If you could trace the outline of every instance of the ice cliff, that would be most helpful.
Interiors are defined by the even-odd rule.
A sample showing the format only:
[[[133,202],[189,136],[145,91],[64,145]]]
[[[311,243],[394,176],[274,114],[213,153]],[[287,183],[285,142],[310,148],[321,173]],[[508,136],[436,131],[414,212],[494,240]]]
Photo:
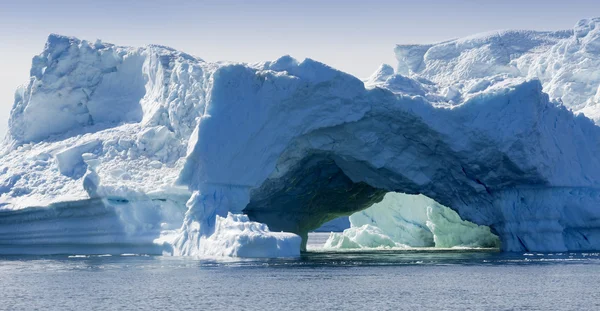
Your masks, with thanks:
[[[337,217],[351,215],[381,201],[388,192],[421,194],[457,212],[462,219],[486,226],[498,236],[505,251],[600,250],[600,140],[600,129],[590,118],[598,120],[600,44],[600,19],[580,21],[573,30],[554,32],[506,31],[429,45],[396,47],[397,69],[384,64],[365,82],[310,59],[298,61],[288,56],[272,61],[252,64],[209,63],[190,55],[157,45],[134,49],[51,34],[42,53],[33,59],[30,81],[17,90],[9,124],[9,132],[0,150],[0,253],[111,252],[132,250],[179,255],[240,256],[295,256],[306,243],[306,233]],[[415,204],[414,209],[428,210],[424,204]]]

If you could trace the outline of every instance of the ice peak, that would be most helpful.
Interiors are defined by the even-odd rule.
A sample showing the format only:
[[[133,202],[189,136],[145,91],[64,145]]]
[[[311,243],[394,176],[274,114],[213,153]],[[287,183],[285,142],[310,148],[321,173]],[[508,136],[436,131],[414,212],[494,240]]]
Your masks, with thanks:
[[[298,66],[298,61],[294,58],[289,55],[284,55],[271,63],[270,65],[270,69],[277,71],[288,71],[292,68]]]
[[[379,66],[379,68],[366,80],[373,82],[382,82],[389,78],[390,76],[394,75],[394,71],[393,67],[387,64],[383,64]]]
[[[589,32],[594,30],[598,28],[598,24],[600,24],[600,17],[594,17],[596,18],[583,19],[578,21],[574,27],[574,32],[576,37],[578,38],[586,36]]]
[[[81,40],[75,37],[54,33],[50,33],[48,36],[45,46],[46,46],[45,50],[51,50],[55,47],[59,45],[72,45],[70,44],[81,42]]]

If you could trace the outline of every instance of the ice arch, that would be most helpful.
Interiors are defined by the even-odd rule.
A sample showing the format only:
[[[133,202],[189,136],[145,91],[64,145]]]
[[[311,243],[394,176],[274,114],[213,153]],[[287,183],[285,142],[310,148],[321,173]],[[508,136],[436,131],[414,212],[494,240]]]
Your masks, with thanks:
[[[365,89],[361,81],[311,60],[299,64],[289,57],[263,65],[276,71],[256,71],[243,66],[224,66],[215,72],[211,103],[192,138],[186,164],[180,176],[180,183],[189,184],[202,198],[190,206],[178,246],[186,254],[193,253],[199,235],[210,234],[211,229],[204,216],[229,212],[247,212],[251,218],[265,223],[275,230],[286,230],[302,235],[334,216],[363,209],[380,200],[384,192],[421,193],[457,211],[462,218],[491,228],[501,238],[503,249],[509,251],[535,250],[548,251],[598,249],[600,240],[597,207],[598,146],[599,129],[591,121],[550,103],[539,82],[518,80],[494,85],[457,106],[435,106],[420,96],[407,96],[379,88]]]

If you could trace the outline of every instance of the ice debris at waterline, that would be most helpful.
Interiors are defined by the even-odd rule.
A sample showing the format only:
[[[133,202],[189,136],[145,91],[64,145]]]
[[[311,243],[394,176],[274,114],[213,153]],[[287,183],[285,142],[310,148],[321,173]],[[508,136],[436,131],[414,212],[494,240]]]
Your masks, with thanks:
[[[457,212],[462,219],[487,227],[499,237],[504,251],[583,251],[600,249],[600,129],[582,113],[597,120],[600,76],[594,73],[600,62],[600,18],[578,22],[574,29],[554,32],[510,31],[491,33],[430,45],[397,46],[397,71],[385,64],[365,82],[310,59],[298,61],[286,55],[274,61],[247,64],[225,62],[209,63],[191,55],[158,45],[130,48],[51,34],[42,53],[33,59],[30,80],[17,90],[9,122],[9,132],[0,148],[0,253],[15,252],[53,253],[68,244],[67,253],[80,246],[90,253],[119,247],[119,252],[134,252],[141,247],[154,253],[244,255],[225,242],[203,243],[227,235],[216,228],[217,216],[247,214],[249,221],[266,224],[271,232],[291,232],[303,238],[300,248],[305,248],[307,234],[327,221],[365,209],[382,200],[387,191],[422,194]],[[283,245],[294,245],[296,236],[280,235],[259,246],[257,238],[240,238],[234,243],[253,243],[264,256],[290,255]]]
[[[175,255],[180,253],[197,256],[209,256],[213,257],[224,256],[233,256],[258,258],[265,257],[294,257],[299,256],[300,250],[301,238],[295,234],[282,232],[270,232],[265,224],[250,221],[247,216],[228,213],[226,218],[217,215],[213,233],[209,235],[201,234],[201,229],[197,224],[195,228],[190,229],[191,233],[186,238],[190,237],[197,239],[196,243],[203,246],[201,248],[185,249],[181,250],[177,249]],[[183,245],[195,245],[192,243],[185,243],[185,241],[178,242]]]
[[[341,233],[332,232],[324,247],[342,249],[369,248],[389,248],[432,247],[443,248],[462,247],[495,248],[501,246],[498,237],[491,233],[488,227],[480,226],[461,219],[456,212],[447,207],[440,205],[433,200],[422,195],[411,195],[396,193],[388,193],[381,202],[350,216],[351,228],[345,230]]]

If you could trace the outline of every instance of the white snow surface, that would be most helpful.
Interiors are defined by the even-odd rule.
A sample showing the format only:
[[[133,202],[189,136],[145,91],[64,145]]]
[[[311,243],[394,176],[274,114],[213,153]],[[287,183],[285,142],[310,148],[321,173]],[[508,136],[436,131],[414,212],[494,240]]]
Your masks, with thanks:
[[[477,225],[461,219],[456,212],[422,195],[411,195],[391,192],[386,194],[383,201],[350,216],[351,228],[347,229],[340,233],[332,232],[324,247],[338,249],[373,248],[390,248],[428,247],[447,248],[457,247],[480,248],[493,248],[501,246],[498,237],[491,233],[489,227]]]
[[[182,254],[203,257],[233,257],[260,258],[269,257],[273,258],[280,257],[296,257],[300,255],[300,250],[301,238],[297,235],[291,233],[281,232],[271,232],[265,224],[250,221],[246,215],[234,214],[228,213],[227,217],[222,217],[217,215],[215,219],[214,230],[211,234],[197,234],[198,241],[197,243],[203,247],[186,250],[175,249],[175,255]],[[197,233],[202,229],[195,223],[196,228],[191,229],[192,234]]]
[[[201,254],[287,256],[297,236],[273,234],[239,215],[267,181],[281,180],[284,186],[297,178],[299,163],[313,155],[329,159],[351,182],[382,190],[424,195],[457,212],[463,219],[487,226],[499,237],[504,251],[600,250],[600,129],[584,115],[574,115],[572,110],[596,119],[599,85],[595,69],[600,60],[598,18],[579,22],[574,30],[555,32],[508,31],[423,46],[399,46],[396,50],[399,61],[397,72],[385,64],[365,82],[310,59],[298,61],[288,56],[272,61],[253,64],[207,63],[196,57],[158,45],[132,49],[51,34],[43,52],[33,59],[30,81],[18,89],[9,124],[9,132],[0,149],[0,227],[7,230],[0,252],[8,252],[12,244],[30,245],[39,252],[74,241],[74,245],[89,245],[84,238],[104,235],[97,245],[158,245],[161,252],[183,255]],[[103,223],[93,220],[99,209],[112,216],[129,209],[136,214],[133,231],[127,231],[129,219],[111,216]],[[266,202],[263,210],[285,218],[285,206]],[[325,207],[333,214],[347,215],[369,206],[358,206],[350,212],[330,204]],[[143,217],[157,208],[186,210],[185,214],[172,212]],[[312,193],[311,184],[298,184],[297,190],[303,198]],[[288,215],[286,231],[294,232],[294,216]],[[242,238],[246,229],[266,238]],[[56,240],[32,239],[51,231]],[[282,218],[274,218],[265,223],[273,229]],[[68,228],[76,224],[83,227],[79,232]],[[94,234],[85,225],[96,224]],[[361,191],[347,196],[366,196]],[[173,223],[180,221],[182,225],[173,230]],[[234,248],[224,240],[237,241]]]
[[[573,29],[553,32],[516,30],[495,31],[430,45],[397,45],[395,50],[398,63],[397,69],[398,73],[417,80],[424,79],[434,82],[437,89],[449,102],[458,103],[472,94],[480,92],[498,81],[515,78],[536,79],[540,80],[546,93],[550,95],[551,100],[562,104],[577,113],[582,113],[600,123],[600,73],[597,69],[600,65],[600,18],[580,20]]]

